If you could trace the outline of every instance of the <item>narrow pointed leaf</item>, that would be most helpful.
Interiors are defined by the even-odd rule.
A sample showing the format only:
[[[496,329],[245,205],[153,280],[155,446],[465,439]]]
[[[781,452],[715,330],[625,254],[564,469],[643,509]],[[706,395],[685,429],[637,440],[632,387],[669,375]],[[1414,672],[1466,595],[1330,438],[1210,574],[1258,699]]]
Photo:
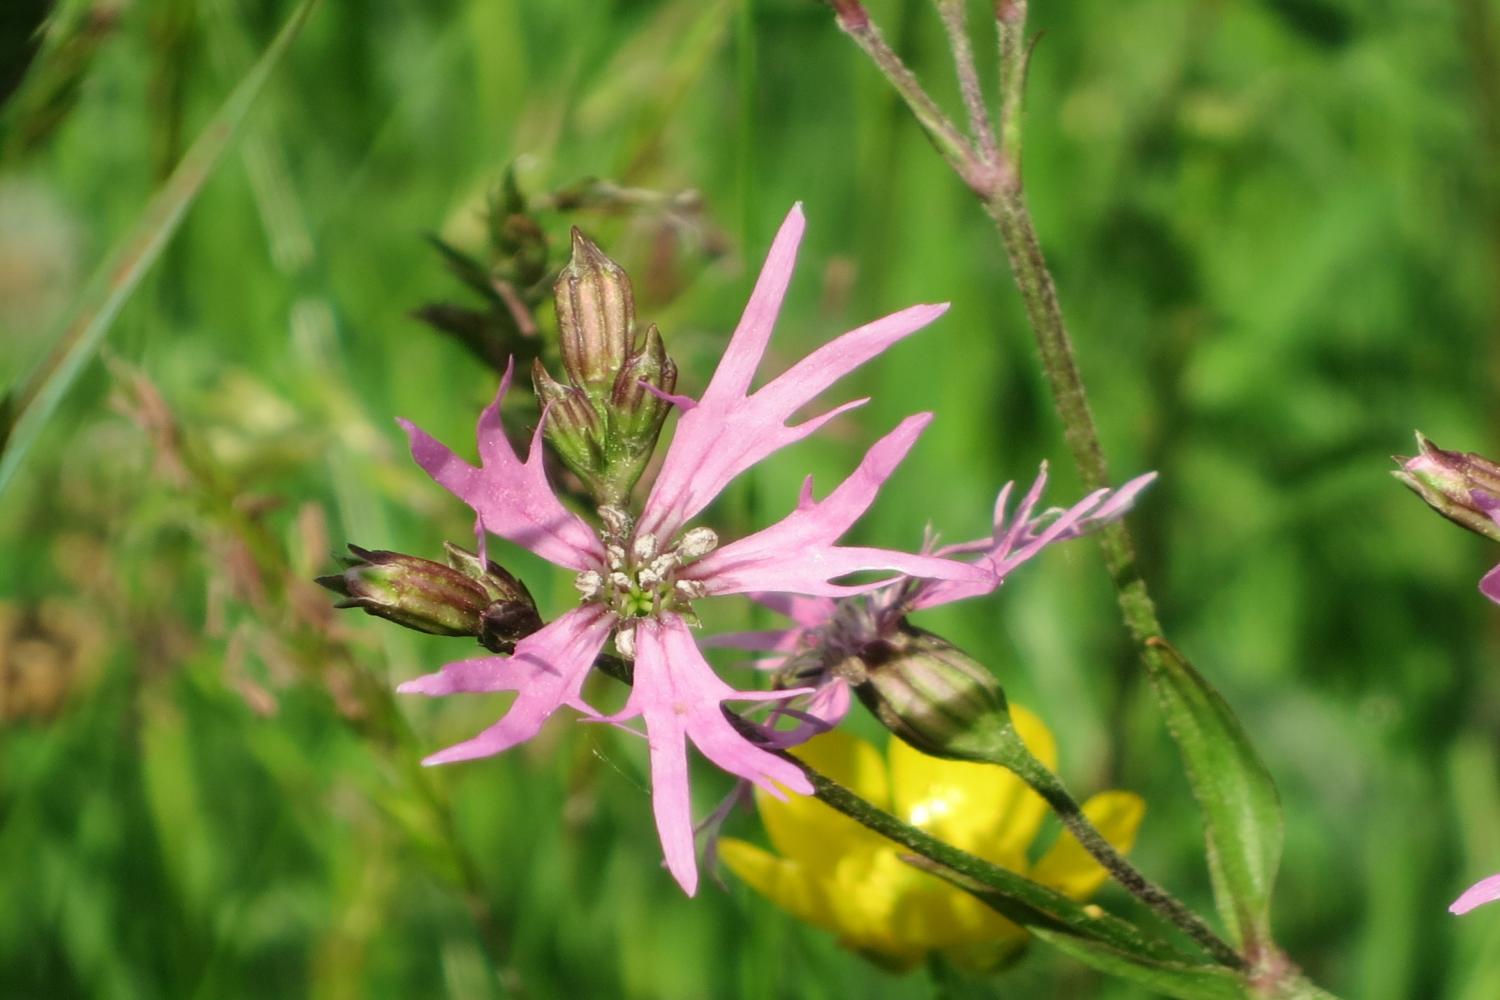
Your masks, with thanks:
[[[237,85],[204,128],[160,190],[150,200],[136,222],[113,247],[84,290],[46,358],[26,382],[9,390],[0,402],[0,494],[5,489],[37,437],[139,283],[157,259],[222,158],[247,113],[317,1],[303,0],[254,66]]]
[[[1254,994],[1240,975],[1224,968],[1150,959],[1121,951],[1096,941],[1091,941],[1065,932],[1034,928],[1033,934],[1079,961],[1102,972],[1144,987],[1159,995],[1187,1000],[1246,1000]]]
[[[1189,779],[1203,816],[1209,865],[1217,907],[1232,938],[1252,961],[1273,948],[1269,923],[1270,902],[1283,842],[1283,819],[1277,790],[1268,771],[1227,703],[1181,654],[1163,640],[1151,642],[1157,683],[1155,687],[1170,729],[1183,755]]]
[[[989,874],[979,869],[963,872],[922,856],[905,856],[903,860],[946,881],[971,895],[999,914],[1032,932],[1050,931],[1063,937],[1089,942],[1123,956],[1132,956],[1144,962],[1190,965],[1191,959],[1167,942],[1147,935],[1134,925],[1099,908],[1087,906],[1009,870],[993,866]],[[1004,872],[1005,878],[980,880],[978,876]]]

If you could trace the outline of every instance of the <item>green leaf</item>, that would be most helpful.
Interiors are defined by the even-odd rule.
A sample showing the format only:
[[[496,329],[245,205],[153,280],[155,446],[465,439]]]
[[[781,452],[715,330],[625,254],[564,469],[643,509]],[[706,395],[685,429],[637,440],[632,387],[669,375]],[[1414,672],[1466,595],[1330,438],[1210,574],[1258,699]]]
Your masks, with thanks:
[[[920,856],[904,856],[902,860],[953,883],[1022,927],[1056,929],[1099,941],[1124,952],[1172,962],[1185,957],[1170,944],[1142,933],[1137,927],[1096,907],[1087,907],[1049,887],[1038,884],[1020,874],[960,850],[878,808],[784,751],[782,757],[797,764],[812,782],[816,798],[889,839],[916,852]]]
[[[270,45],[199,134],[161,189],[153,196],[133,226],[120,238],[95,272],[45,360],[24,384],[10,389],[0,401],[0,494],[4,491],[35,440],[87,362],[92,357],[117,315],[176,231],[185,214],[217,166],[273,70],[287,50],[317,0],[302,0]]]
[[[949,882],[1015,923],[1033,932],[1047,931],[1094,943],[1116,954],[1136,957],[1141,960],[1186,965],[1192,961],[1168,942],[1148,936],[1134,925],[1097,907],[1089,907],[1016,873],[1000,868],[1010,878],[998,886],[988,885],[973,876],[922,856],[903,856],[902,860]]]
[[[1164,996],[1192,1000],[1244,1000],[1254,995],[1243,978],[1232,971],[1218,967],[1148,959],[1064,932],[1033,928],[1036,936],[1081,962],[1100,971],[1142,986]]]
[[[1279,798],[1272,778],[1228,704],[1179,652],[1162,639],[1150,641],[1156,693],[1167,718],[1167,723],[1182,752],[1190,782],[1203,817],[1209,865],[1217,907],[1232,936],[1253,963],[1273,947],[1269,923],[1270,902],[1283,842],[1283,820]]]

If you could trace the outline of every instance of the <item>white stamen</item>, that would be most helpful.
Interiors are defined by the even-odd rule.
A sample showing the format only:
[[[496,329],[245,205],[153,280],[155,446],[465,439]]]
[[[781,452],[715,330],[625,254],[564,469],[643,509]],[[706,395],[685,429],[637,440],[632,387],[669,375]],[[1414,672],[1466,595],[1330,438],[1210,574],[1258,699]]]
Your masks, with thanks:
[[[658,541],[655,535],[648,531],[637,536],[634,540],[632,550],[636,561],[641,563],[649,561],[656,556],[658,549]]]
[[[612,585],[621,590],[626,591],[631,591],[634,587],[634,581],[626,574],[620,571],[614,571],[609,574],[609,580]]]
[[[605,549],[608,565],[613,570],[619,570],[623,568],[626,554],[624,548],[617,544],[608,544]]]
[[[618,630],[614,638],[617,651],[624,659],[631,660],[635,659],[635,629],[631,627]]]
[[[697,527],[690,530],[683,535],[676,549],[678,555],[684,562],[699,558],[707,554],[717,547],[718,543],[717,535],[712,529],[705,527]]]
[[[654,588],[661,583],[661,577],[651,569],[641,569],[637,574],[637,580],[640,587],[644,590],[649,590]]]
[[[680,561],[675,551],[662,554],[652,561],[647,570],[659,579],[664,578],[679,565]]]
[[[695,600],[706,596],[708,591],[705,583],[697,580],[677,580],[674,587],[680,596],[687,600]]]
[[[632,519],[628,512],[618,507],[605,505],[599,508],[598,513],[604,524],[607,535],[617,538],[625,538],[632,526]]]
[[[598,595],[603,586],[603,578],[598,572],[590,570],[579,573],[575,578],[574,585],[585,599],[590,599]]]

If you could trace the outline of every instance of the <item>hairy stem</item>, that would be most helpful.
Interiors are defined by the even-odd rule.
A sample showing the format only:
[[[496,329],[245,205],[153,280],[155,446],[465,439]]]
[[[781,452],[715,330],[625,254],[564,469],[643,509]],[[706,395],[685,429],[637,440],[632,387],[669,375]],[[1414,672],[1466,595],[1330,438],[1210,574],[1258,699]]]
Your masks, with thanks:
[[[981,159],[990,163],[997,162],[999,155],[999,147],[991,121],[968,36],[966,21],[966,0],[936,0],[954,58],[956,73],[972,136],[976,142]]]
[[[1009,755],[1004,765],[1024,781],[1048,803],[1066,828],[1079,842],[1126,890],[1190,937],[1220,964],[1237,969],[1246,968],[1246,961],[1194,913],[1169,892],[1145,876],[1112,846],[1089,820],[1078,803],[1066,789],[1060,778],[1015,740],[1019,751]]]
[[[930,97],[910,70],[886,41],[858,0],[828,0],[836,11],[838,25],[868,55],[905,103],[945,161],[977,192],[987,192],[995,186],[994,166],[983,162],[975,156],[967,139]]]
[[[1008,189],[995,194],[985,205],[998,230],[1038,346],[1048,384],[1064,428],[1064,436],[1086,490],[1102,489],[1109,483],[1109,471],[1071,341],[1063,319],[1054,283],[1019,189]],[[1138,569],[1133,541],[1123,520],[1116,520],[1104,525],[1096,532],[1107,568],[1115,584],[1124,621],[1152,674],[1159,672],[1158,651],[1149,643],[1164,636],[1154,606]]]

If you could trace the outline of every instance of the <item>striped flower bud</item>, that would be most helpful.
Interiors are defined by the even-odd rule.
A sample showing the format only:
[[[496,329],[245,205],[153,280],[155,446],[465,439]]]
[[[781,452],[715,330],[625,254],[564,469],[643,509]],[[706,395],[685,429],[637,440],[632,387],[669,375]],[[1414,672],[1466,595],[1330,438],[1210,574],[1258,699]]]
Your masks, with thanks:
[[[574,226],[572,230],[572,257],[561,272],[554,288],[563,364],[570,381],[593,396],[601,396],[608,392],[625,362],[631,343],[634,315],[633,292],[629,276]]]
[[[897,737],[927,755],[954,759],[993,761],[999,747],[1010,746],[1015,736],[1003,689],[989,670],[939,636],[903,623],[896,631],[869,644],[838,667],[837,672],[851,683],[865,706]]]

